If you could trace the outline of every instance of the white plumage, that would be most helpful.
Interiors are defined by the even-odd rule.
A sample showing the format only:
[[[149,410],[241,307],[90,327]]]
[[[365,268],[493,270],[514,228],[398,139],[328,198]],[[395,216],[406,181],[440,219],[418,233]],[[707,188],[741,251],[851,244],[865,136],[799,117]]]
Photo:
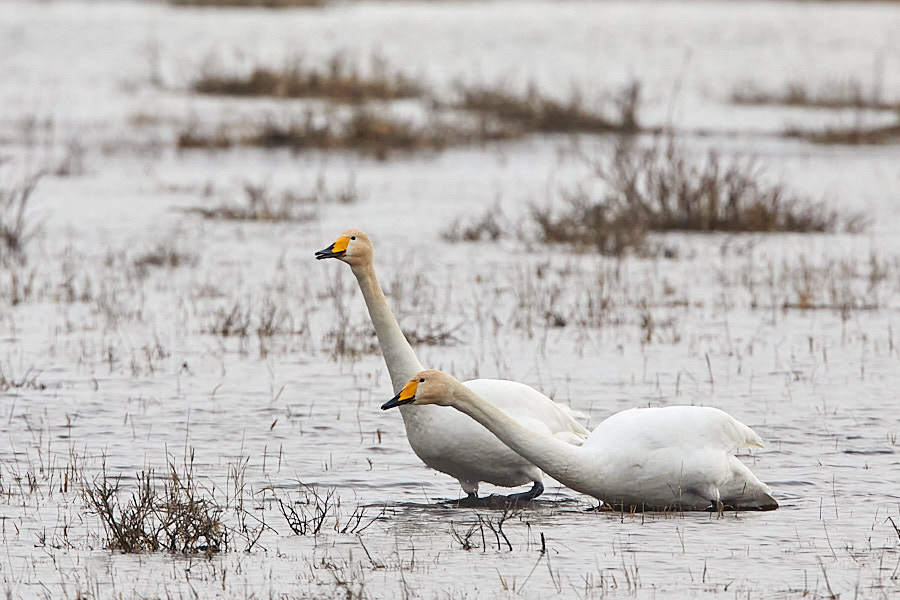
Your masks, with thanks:
[[[509,448],[483,427],[463,414],[438,406],[406,406],[401,409],[409,443],[416,455],[428,466],[456,478],[470,498],[477,496],[479,481],[505,487],[512,487],[534,482],[530,491],[508,496],[510,500],[531,500],[543,491],[541,470]],[[423,368],[401,330],[387,303],[374,271],[372,243],[364,232],[352,229],[345,232],[329,247],[316,253],[317,259],[337,258],[350,265],[364,297],[396,394],[406,382]],[[464,384],[528,430],[551,436],[567,445],[582,443],[590,432],[573,418],[571,411],[530,387],[517,382],[491,379],[476,379]]]
[[[708,407],[684,406],[632,409],[615,414],[599,424],[581,446],[563,443],[554,437],[522,426],[479,396],[476,392],[441,371],[425,371],[416,375],[395,398],[382,407],[428,405],[450,406],[478,421],[511,448],[568,487],[595,497],[617,508],[647,510],[700,510],[726,508],[745,510],[770,510],[779,507],[768,488],[732,452],[737,447],[762,447],[762,441],[756,433],[723,411]]]

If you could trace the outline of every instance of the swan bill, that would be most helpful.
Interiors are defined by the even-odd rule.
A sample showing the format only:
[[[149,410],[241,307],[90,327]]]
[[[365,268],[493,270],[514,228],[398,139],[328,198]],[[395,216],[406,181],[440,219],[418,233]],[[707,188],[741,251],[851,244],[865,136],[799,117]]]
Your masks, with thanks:
[[[406,384],[402,390],[393,398],[382,405],[380,409],[385,410],[413,402],[416,398],[416,394],[418,382],[417,380],[412,380]]]
[[[328,258],[339,258],[343,257],[351,239],[345,236],[341,236],[336,241],[326,248],[315,253],[316,260],[320,260]]]

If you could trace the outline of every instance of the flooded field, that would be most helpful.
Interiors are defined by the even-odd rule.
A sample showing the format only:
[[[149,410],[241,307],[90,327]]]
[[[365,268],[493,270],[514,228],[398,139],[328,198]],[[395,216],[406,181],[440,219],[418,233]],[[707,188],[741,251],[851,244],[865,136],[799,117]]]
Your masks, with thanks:
[[[900,10],[894,3],[688,2],[349,2],[283,10],[189,8],[172,2],[9,1],[0,6],[0,259],[0,535],[0,591],[10,598],[453,598],[554,597],[891,598],[900,593],[900,174]],[[313,257],[348,227],[362,227],[375,241],[375,266],[392,307],[424,366],[468,377],[520,380],[584,414],[587,428],[631,406],[705,405],[719,407],[759,432],[767,447],[738,455],[772,490],[780,510],[760,513],[618,513],[592,510],[598,502],[545,479],[546,492],[536,502],[514,509],[457,508],[444,501],[464,495],[454,479],[426,468],[410,450],[399,414],[378,410],[394,393],[357,285],[347,265]],[[598,165],[613,171],[619,148],[670,148],[688,164],[744,164],[759,182],[833,210],[838,226],[805,233],[651,232],[639,249],[601,253],[589,244],[548,243],[536,215],[565,210],[567,194],[595,187]],[[350,102],[327,97],[199,92],[204,77],[244,77],[261,67],[278,69],[297,61],[330,74],[358,69],[357,78],[400,73],[409,94]],[[548,116],[484,117],[457,97],[480,86],[530,96],[533,105],[603,106],[593,130],[553,125]],[[130,506],[143,506],[153,535],[117,538]],[[220,523],[190,536],[176,516],[194,514]],[[636,121],[629,121],[629,91],[640,88]],[[348,118],[357,138],[337,133]],[[510,492],[483,484],[483,494]]]

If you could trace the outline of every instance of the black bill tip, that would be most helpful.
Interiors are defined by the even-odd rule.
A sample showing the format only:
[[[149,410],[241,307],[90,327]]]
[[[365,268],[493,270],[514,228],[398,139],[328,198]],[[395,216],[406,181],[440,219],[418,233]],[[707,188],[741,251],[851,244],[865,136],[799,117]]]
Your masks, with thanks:
[[[405,404],[398,399],[399,398],[394,398],[384,403],[381,407],[382,410],[386,410]]]
[[[334,252],[334,244],[332,244],[326,248],[315,253],[315,259],[320,260],[330,258],[339,258],[344,255],[345,252]]]

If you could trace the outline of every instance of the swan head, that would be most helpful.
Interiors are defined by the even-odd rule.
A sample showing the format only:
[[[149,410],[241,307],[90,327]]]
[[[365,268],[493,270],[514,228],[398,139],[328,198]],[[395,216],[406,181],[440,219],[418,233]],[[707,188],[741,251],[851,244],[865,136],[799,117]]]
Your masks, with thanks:
[[[371,264],[373,255],[373,245],[366,233],[358,229],[349,229],[344,232],[328,247],[315,253],[316,260],[331,258],[336,258],[352,266]]]
[[[384,410],[408,404],[433,404],[449,406],[455,381],[450,375],[438,370],[426,370],[419,373],[409,381],[395,397],[385,403],[380,407]]]

